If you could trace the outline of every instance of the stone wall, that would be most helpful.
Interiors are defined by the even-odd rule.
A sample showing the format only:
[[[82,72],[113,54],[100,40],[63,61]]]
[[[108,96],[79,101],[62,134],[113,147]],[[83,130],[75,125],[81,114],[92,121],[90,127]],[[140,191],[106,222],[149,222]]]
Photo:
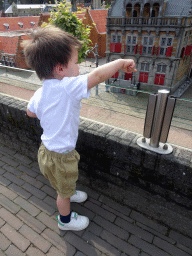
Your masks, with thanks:
[[[173,201],[190,209],[192,206],[192,168],[191,164],[192,154],[190,150],[174,147],[173,153],[169,155],[160,155],[140,148],[136,143],[138,135],[131,132],[81,118],[80,120],[79,135],[76,149],[80,153],[81,159],[79,163],[80,174],[79,177],[79,182],[105,194],[120,202],[126,204],[132,185],[143,188],[157,195],[160,195],[169,200]],[[23,101],[7,96],[0,94],[0,141],[7,146],[15,149],[33,159],[37,161],[37,153],[41,140],[42,129],[38,119],[26,116],[27,101]]]

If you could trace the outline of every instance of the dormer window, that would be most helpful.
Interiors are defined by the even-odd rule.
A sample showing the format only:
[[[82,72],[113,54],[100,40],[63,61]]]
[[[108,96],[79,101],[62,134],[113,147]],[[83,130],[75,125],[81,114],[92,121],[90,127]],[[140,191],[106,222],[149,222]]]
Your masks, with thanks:
[[[7,23],[2,24],[5,26],[6,30],[10,29],[9,28],[9,24]]]
[[[22,22],[18,22],[18,25],[21,27],[19,28],[23,28],[23,23]]]
[[[30,22],[31,26],[34,26],[35,24],[36,23],[32,21]]]

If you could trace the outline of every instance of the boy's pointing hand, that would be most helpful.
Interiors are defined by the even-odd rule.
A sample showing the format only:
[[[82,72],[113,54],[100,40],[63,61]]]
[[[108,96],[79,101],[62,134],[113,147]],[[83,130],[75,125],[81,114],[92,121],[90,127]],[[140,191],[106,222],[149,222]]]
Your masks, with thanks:
[[[130,59],[125,59],[124,61],[123,68],[122,66],[121,70],[127,73],[137,72],[136,71],[138,70],[136,69],[135,68],[135,64],[134,60]]]

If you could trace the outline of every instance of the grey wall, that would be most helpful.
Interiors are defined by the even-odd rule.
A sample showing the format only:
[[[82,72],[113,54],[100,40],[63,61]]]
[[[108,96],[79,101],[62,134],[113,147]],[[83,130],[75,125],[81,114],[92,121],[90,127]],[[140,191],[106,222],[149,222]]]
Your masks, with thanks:
[[[76,149],[80,153],[81,159],[79,165],[80,173],[79,178],[79,182],[105,194],[120,202],[126,204],[126,199],[132,185],[143,188],[146,190],[162,196],[181,205],[192,208],[192,168],[191,166],[192,152],[186,149],[174,147],[173,154],[169,155],[160,155],[140,148],[136,143],[138,136],[134,133],[95,122],[89,121],[81,118],[79,130],[79,135]],[[30,118],[26,115],[26,108],[28,102],[17,100],[11,97],[0,95],[0,142],[37,161],[37,153],[40,142],[40,138],[42,131],[38,119]]]

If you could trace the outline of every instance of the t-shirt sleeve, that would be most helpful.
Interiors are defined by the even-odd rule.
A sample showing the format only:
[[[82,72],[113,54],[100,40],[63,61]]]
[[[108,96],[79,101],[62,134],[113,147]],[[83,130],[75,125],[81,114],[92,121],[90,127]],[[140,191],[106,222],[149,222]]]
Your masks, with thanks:
[[[27,108],[33,113],[37,114],[37,110],[38,96],[41,89],[41,88],[37,90],[32,97],[29,102]]]
[[[88,75],[81,75],[77,77],[73,77],[65,78],[63,80],[66,91],[71,98],[78,100],[80,100],[84,98],[89,98],[91,91],[92,90],[87,90],[87,81]],[[65,84],[65,79],[67,79],[67,81]]]

